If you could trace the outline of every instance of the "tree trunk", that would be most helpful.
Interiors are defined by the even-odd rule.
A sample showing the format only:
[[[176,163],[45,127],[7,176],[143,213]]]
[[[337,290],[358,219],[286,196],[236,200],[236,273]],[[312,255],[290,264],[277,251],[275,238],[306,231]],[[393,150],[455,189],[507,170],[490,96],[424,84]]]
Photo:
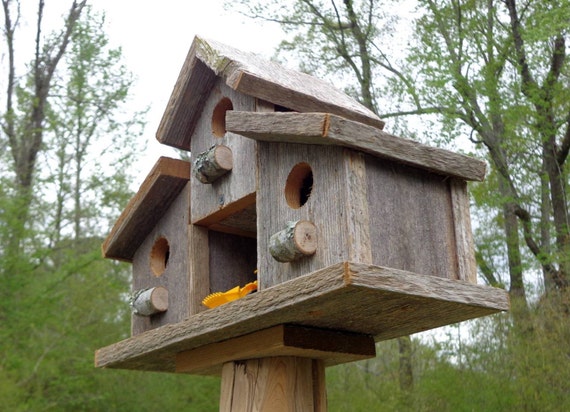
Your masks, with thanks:
[[[515,214],[516,206],[513,202],[509,201],[503,205],[504,232],[506,240],[510,283],[510,287],[509,291],[512,298],[519,298],[526,301],[523,277],[522,262],[520,244],[518,218]],[[501,176],[499,186],[502,196],[508,198],[508,191],[504,180]]]
[[[400,390],[403,392],[409,392],[413,389],[414,383],[412,361],[412,344],[410,336],[406,335],[398,338],[399,356],[399,378]]]

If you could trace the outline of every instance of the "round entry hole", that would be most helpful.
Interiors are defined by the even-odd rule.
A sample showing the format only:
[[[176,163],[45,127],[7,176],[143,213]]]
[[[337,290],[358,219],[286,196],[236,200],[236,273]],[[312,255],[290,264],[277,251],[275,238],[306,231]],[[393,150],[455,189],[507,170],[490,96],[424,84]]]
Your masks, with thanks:
[[[313,186],[313,173],[309,164],[305,163],[299,163],[293,167],[287,178],[285,188],[285,197],[288,205],[292,208],[297,209],[303,206],[308,200],[311,194]]]
[[[218,103],[214,109],[212,117],[212,132],[215,136],[220,138],[224,136],[226,132],[226,122],[225,120],[226,112],[233,109],[233,104],[229,98],[222,98]]]
[[[155,242],[151,250],[150,255],[150,264],[153,275],[158,277],[162,275],[167,268],[170,255],[170,249],[169,244],[166,238],[160,236]]]

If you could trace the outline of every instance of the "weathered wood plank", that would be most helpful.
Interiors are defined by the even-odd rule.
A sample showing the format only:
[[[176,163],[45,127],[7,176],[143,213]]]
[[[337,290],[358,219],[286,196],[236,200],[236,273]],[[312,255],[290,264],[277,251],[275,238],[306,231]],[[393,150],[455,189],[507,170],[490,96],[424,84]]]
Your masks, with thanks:
[[[256,150],[257,142],[229,132],[221,136],[214,135],[212,131],[213,118],[216,108],[221,101],[231,101],[234,110],[253,111],[256,106],[256,101],[253,97],[240,94],[230,88],[218,78],[214,88],[201,109],[202,115],[197,123],[191,145],[193,168],[199,154],[208,150],[213,146],[223,145],[233,152],[233,169],[211,184],[204,184],[194,177],[191,178],[192,192],[192,222],[204,226],[210,226],[230,216],[255,203],[256,179]]]
[[[324,360],[326,367],[375,357],[375,345],[374,340],[370,335],[358,334],[289,325],[279,325],[270,328],[217,343],[178,353],[176,357],[176,372],[206,375],[220,375],[223,363],[231,361],[262,358],[276,356],[293,356]]]
[[[196,37],[192,44],[174,88],[156,135],[161,143],[188,150],[190,146],[190,140],[198,119],[201,115],[204,98],[211,89],[216,76],[220,77],[233,89],[241,93],[301,112],[325,111],[380,128],[384,127],[384,122],[371,111],[327,82],[297,71],[287,69],[277,63],[265,60],[254,54],[241,51],[217,42]]]
[[[196,47],[194,43],[190,49],[175,85],[156,133],[156,138],[160,143],[185,150],[189,150],[191,137],[201,114],[201,108],[216,79],[214,72],[204,63],[195,58]]]
[[[345,166],[346,159],[343,148],[330,146],[324,147],[278,143],[259,142],[258,147],[259,182],[257,196],[259,278],[261,290],[338,262],[350,260],[349,236],[354,233],[348,228],[351,224],[346,213],[348,191],[346,187]],[[281,263],[276,261],[269,252],[271,236],[280,231],[290,222],[300,220],[310,221],[316,226],[317,232],[318,246],[314,254],[290,263]],[[289,179],[290,174],[295,174],[300,164],[306,166],[301,168],[307,173],[312,175],[312,189],[303,206],[291,207],[286,193],[294,193],[298,183],[305,179]]]
[[[189,247],[188,279],[189,285],[188,297],[189,307],[189,314],[194,315],[207,309],[202,303],[203,298],[211,293],[210,283],[209,246],[209,232],[207,228],[197,226],[191,224],[188,225]]]
[[[347,206],[346,208],[348,224],[348,240],[349,254],[348,259],[351,261],[373,264],[370,222],[370,212],[367,189],[368,184],[366,172],[366,166],[365,157],[362,153],[353,150],[345,149],[347,160],[344,164],[346,169],[345,176],[346,179],[345,184]]]
[[[455,231],[456,249],[458,264],[459,279],[473,283],[477,283],[477,269],[474,251],[475,249],[472,233],[469,204],[469,196],[466,182],[458,179],[451,179],[449,183],[451,192],[451,198]]]
[[[164,157],[160,157],[155,165],[143,182],[135,196],[131,199],[113,227],[110,233],[102,245],[103,257],[126,261],[132,261],[135,252],[143,241],[188,182],[190,175],[190,162]]]
[[[337,145],[357,149],[368,153],[425,169],[448,176],[453,176],[468,180],[482,181],[484,179],[486,166],[482,161],[446,150],[432,147],[410,140],[391,135],[377,128],[327,113],[257,113],[233,111],[226,114],[226,130],[260,141],[328,145]]]
[[[430,276],[421,276],[413,273],[370,265],[347,263],[339,263],[312,273],[249,295],[244,298],[195,315],[182,322],[161,327],[98,350],[95,357],[95,366],[131,369],[166,371],[175,371],[175,353],[215,343],[285,323],[373,335],[377,341],[388,339],[510,309],[506,290]]]
[[[167,289],[169,293],[168,310],[148,317],[133,315],[132,324],[132,335],[167,324],[180,322],[190,316],[188,299],[190,286],[188,276],[179,276],[189,272],[188,260],[189,244],[192,240],[188,236],[190,185],[187,181],[184,189],[179,193],[165,213],[158,214],[159,219],[137,249],[133,257],[132,265],[133,277],[132,281],[133,291],[154,287],[161,286]],[[153,262],[161,263],[162,271],[156,272],[156,267],[153,268]],[[156,245],[163,243],[164,247],[157,251]]]
[[[423,275],[445,277],[451,279],[459,279],[457,261],[456,242],[450,191],[447,178],[440,175],[366,155],[367,200],[370,217],[370,233],[372,248],[372,264],[404,270]]]
[[[283,356],[226,363],[223,369],[220,402],[220,412],[248,412],[265,411],[280,412],[303,411],[326,412],[326,398],[324,365],[322,361],[290,356]]]

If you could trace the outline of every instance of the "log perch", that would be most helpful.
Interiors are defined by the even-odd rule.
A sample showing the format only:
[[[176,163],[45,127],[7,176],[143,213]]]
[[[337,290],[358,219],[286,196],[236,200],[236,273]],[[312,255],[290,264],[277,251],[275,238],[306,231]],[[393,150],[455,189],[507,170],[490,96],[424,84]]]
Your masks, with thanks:
[[[215,145],[206,151],[198,155],[193,166],[194,175],[202,184],[210,184],[233,169],[233,158],[231,149],[229,147],[222,145]]]
[[[132,298],[131,305],[134,313],[141,316],[150,316],[158,313],[165,312],[168,308],[168,290],[161,286],[140,290],[134,293]]]
[[[317,231],[316,227],[312,222],[301,220],[288,223],[285,229],[272,235],[269,242],[269,250],[274,259],[280,262],[290,262],[315,253],[317,248]]]

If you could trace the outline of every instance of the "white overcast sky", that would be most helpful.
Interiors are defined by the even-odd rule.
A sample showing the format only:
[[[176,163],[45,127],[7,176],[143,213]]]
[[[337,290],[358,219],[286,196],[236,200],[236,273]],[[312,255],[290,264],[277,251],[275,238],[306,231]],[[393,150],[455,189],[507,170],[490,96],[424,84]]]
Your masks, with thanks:
[[[284,35],[278,24],[251,20],[235,12],[224,10],[224,0],[163,0],[159,2],[147,0],[89,0],[95,11],[105,11],[108,35],[113,47],[121,46],[125,63],[136,79],[132,92],[132,112],[150,107],[146,120],[145,134],[140,138],[147,148],[138,170],[135,185],[139,184],[160,155],[177,156],[173,150],[156,142],[155,133],[180,70],[195,35],[216,40],[243,50],[253,52],[270,59]],[[23,30],[19,32],[20,40],[33,45],[33,39],[37,0],[22,0],[22,14],[29,20],[21,22]],[[60,28],[62,16],[68,10],[71,0],[46,0],[45,19],[55,27]],[[283,3],[293,3],[293,0],[282,0]],[[404,30],[407,26],[399,26],[399,30]],[[413,3],[408,0],[404,4]]]

